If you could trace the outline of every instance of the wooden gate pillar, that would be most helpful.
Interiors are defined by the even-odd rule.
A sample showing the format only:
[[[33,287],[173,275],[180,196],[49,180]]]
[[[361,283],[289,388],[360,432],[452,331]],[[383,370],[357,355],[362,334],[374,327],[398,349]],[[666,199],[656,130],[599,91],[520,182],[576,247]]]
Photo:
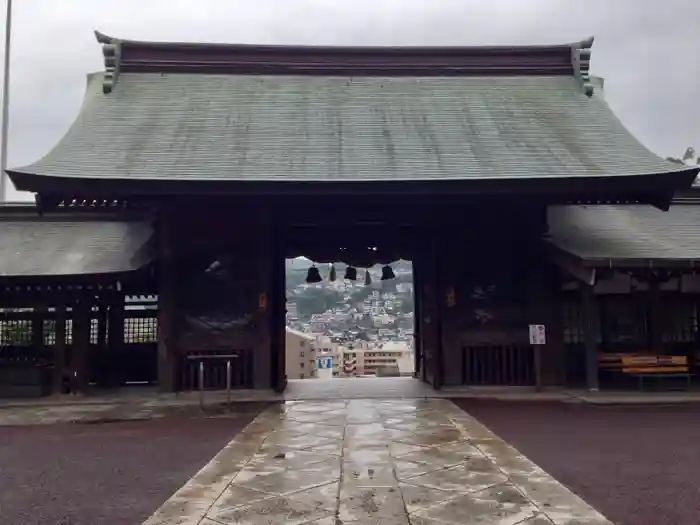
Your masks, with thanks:
[[[284,336],[285,325],[284,317],[280,318],[279,314],[284,295],[284,288],[278,264],[276,245],[274,222],[270,209],[260,209],[256,219],[256,235],[251,247],[255,268],[254,279],[256,283],[257,300],[255,316],[258,320],[252,357],[253,361],[253,387],[257,389],[275,388],[279,390],[284,388],[280,366],[284,366],[280,354],[285,346],[280,337]]]
[[[414,251],[415,255],[413,263],[414,277],[414,292],[420,305],[418,313],[420,317],[414,321],[421,324],[418,331],[420,337],[419,350],[421,354],[421,365],[420,376],[422,380],[437,389],[442,386],[441,370],[438,364],[441,358],[441,341],[440,294],[438,276],[437,251],[433,231],[430,225],[424,225],[423,230],[418,233],[416,245],[421,248]]]
[[[159,242],[158,251],[159,261],[158,316],[158,389],[162,392],[173,392],[177,390],[177,375],[179,356],[177,349],[176,333],[177,299],[177,288],[178,284],[176,258],[174,256],[173,214],[167,208],[160,213],[158,224],[158,236]]]
[[[274,390],[279,393],[283,392],[287,386],[285,340],[286,330],[286,280],[285,247],[282,240],[281,227],[276,217],[272,217],[270,242],[272,243],[271,258],[271,278],[269,298],[265,298],[268,304],[265,306],[270,309],[269,324],[271,332],[270,344],[271,360],[271,385]]]
[[[463,358],[462,341],[460,331],[460,320],[464,314],[465,298],[463,292],[464,266],[464,259],[459,250],[455,248],[453,244],[448,247],[444,246],[437,248],[437,285],[439,292],[437,297],[440,327],[439,363],[437,369],[436,388],[441,388],[446,385],[453,386],[462,383]]]
[[[557,279],[551,277],[554,271],[542,249],[532,251],[528,264],[528,294],[526,323],[531,324],[540,324],[545,326],[546,344],[534,348],[535,356],[535,377],[537,386],[562,386],[565,381],[565,359],[563,345],[563,331],[562,324],[559,319],[561,315],[559,302],[560,296],[556,289],[559,284]]]

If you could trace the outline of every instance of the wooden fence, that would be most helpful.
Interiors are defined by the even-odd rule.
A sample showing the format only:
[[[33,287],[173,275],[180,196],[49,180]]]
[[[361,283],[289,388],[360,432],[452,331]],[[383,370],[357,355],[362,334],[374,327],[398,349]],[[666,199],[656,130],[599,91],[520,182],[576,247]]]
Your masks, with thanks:
[[[535,385],[534,354],[533,348],[529,345],[510,344],[512,345],[497,345],[479,346],[471,345],[462,347],[462,384],[469,385],[491,385],[508,386]]]

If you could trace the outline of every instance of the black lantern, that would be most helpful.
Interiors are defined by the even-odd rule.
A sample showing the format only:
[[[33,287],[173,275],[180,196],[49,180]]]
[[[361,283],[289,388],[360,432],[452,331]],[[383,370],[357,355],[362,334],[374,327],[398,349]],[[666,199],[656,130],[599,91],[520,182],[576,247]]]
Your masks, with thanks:
[[[346,269],[344,279],[352,281],[356,281],[357,279],[357,269],[349,265]]]
[[[382,268],[381,280],[383,281],[388,280],[395,279],[396,276],[391,266],[387,265],[383,267]]]
[[[318,283],[322,281],[322,278],[318,269],[315,265],[308,269],[306,280],[306,283]]]

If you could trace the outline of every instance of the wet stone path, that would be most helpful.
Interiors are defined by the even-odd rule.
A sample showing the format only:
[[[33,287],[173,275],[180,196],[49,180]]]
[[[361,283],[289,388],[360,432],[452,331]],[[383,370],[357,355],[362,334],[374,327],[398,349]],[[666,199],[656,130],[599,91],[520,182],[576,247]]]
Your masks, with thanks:
[[[603,516],[447,399],[403,400],[297,401],[275,406],[262,413],[209,463],[144,523],[148,525],[451,525],[611,525]]]

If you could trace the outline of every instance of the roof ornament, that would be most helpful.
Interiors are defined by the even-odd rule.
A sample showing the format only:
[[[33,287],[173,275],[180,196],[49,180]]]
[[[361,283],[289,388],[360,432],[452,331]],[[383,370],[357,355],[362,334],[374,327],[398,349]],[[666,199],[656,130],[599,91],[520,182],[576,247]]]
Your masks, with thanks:
[[[102,44],[103,55],[104,57],[105,71],[103,85],[103,93],[108,94],[112,92],[117,81],[119,73],[119,67],[121,52],[121,41],[117,39],[108,36],[95,30],[95,35],[98,42]]]
[[[581,84],[585,94],[590,98],[594,93],[594,84],[591,82],[590,71],[591,49],[594,42],[593,36],[572,45],[571,49],[574,74]]]

